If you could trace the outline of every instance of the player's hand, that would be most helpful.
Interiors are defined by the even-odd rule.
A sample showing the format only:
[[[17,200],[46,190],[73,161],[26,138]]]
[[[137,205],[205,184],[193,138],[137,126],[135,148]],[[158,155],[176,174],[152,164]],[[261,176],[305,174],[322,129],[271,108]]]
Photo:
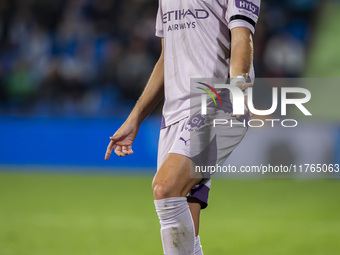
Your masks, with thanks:
[[[105,156],[105,160],[109,159],[113,150],[118,156],[122,157],[126,155],[130,155],[133,154],[132,148],[132,144],[134,140],[137,135],[139,128],[139,126],[135,123],[131,123],[133,122],[126,121],[116,132],[110,139],[111,140],[107,148]]]
[[[246,89],[253,86],[253,85],[254,84],[241,81],[238,81],[235,85],[241,89],[242,91],[246,91]],[[244,103],[246,107],[245,115],[247,111],[248,112],[249,112],[250,117],[254,116],[253,115],[253,113],[252,113],[247,109],[249,109],[248,106],[248,96],[249,95],[245,94],[244,99]],[[243,115],[237,115],[231,114],[232,117],[240,118]]]

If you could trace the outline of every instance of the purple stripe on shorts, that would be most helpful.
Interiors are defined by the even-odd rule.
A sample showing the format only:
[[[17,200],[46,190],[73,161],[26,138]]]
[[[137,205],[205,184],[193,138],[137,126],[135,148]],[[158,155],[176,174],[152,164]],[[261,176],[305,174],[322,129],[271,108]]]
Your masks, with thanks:
[[[203,202],[204,205],[202,207],[203,210],[208,204],[208,199],[210,188],[209,188],[203,184],[200,184],[197,188],[193,188],[191,191],[191,195],[189,196],[197,198],[199,201]]]

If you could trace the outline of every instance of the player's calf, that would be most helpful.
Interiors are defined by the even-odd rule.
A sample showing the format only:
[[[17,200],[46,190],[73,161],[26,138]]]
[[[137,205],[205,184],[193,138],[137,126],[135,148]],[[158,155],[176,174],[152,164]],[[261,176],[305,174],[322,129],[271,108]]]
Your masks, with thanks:
[[[195,249],[195,233],[193,221],[186,198],[186,195],[190,190],[199,180],[190,179],[190,159],[182,155],[176,154],[169,154],[156,174],[153,183],[154,202],[161,226],[161,234],[163,247],[165,255],[194,255]]]

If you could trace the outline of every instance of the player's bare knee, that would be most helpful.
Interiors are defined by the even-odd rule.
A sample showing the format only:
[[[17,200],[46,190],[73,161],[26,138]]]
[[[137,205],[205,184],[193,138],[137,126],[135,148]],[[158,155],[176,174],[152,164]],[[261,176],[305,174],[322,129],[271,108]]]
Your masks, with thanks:
[[[154,199],[157,200],[163,199],[171,197],[171,193],[170,191],[171,189],[164,184],[156,183],[154,184],[153,185],[153,191]]]

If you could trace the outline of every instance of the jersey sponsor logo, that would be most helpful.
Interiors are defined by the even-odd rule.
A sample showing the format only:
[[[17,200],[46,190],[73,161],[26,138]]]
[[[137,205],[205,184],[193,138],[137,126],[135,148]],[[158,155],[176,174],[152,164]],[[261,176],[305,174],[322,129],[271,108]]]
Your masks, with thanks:
[[[163,24],[167,24],[167,29],[165,29],[169,32],[177,30],[191,29],[196,28],[196,20],[201,20],[209,18],[209,14],[206,10],[202,9],[180,9],[182,10],[177,10],[169,11],[163,14]],[[191,20],[188,20],[189,17],[191,17]],[[178,22],[183,20],[183,22],[178,23]]]
[[[196,22],[184,22],[186,23],[182,23],[176,24],[168,25],[167,31],[181,30],[189,28],[189,29],[191,28],[195,28],[196,26]]]
[[[235,1],[236,3],[236,7],[240,8],[241,9],[249,11],[258,16],[259,14],[259,7],[252,2],[244,0],[237,0]]]
[[[181,20],[185,18],[190,16],[194,18],[195,19],[205,19],[209,17],[209,13],[206,10],[202,9],[196,9],[192,10],[188,9],[184,9],[180,10],[175,10],[167,12],[163,14],[163,22],[164,24],[168,22]]]

